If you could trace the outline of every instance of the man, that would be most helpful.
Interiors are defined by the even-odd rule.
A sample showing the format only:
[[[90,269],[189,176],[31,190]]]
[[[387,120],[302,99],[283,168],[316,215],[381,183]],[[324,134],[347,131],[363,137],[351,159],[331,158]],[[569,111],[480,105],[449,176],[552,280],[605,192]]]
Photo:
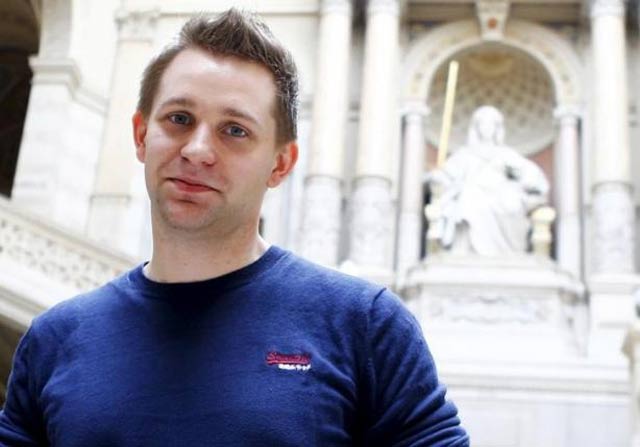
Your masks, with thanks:
[[[311,264],[277,247],[270,247],[257,235],[259,212],[265,190],[282,182],[296,163],[296,71],[291,57],[256,19],[232,10],[213,21],[198,17],[184,25],[179,42],[152,61],[144,73],[138,109],[132,120],[138,159],[143,162],[151,204],[154,251],[150,262],[127,273],[99,289],[63,303],[36,318],[17,349],[5,407],[0,416],[0,444],[15,446],[300,446],[401,445],[460,446],[469,444],[452,404],[448,402],[416,322],[393,295],[381,288]]]

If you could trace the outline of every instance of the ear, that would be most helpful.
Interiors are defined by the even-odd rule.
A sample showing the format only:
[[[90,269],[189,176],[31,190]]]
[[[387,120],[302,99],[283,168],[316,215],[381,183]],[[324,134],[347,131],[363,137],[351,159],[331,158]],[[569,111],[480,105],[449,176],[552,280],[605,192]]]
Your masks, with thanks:
[[[145,119],[139,110],[134,113],[132,118],[133,132],[134,141],[136,148],[136,154],[137,158],[140,162],[144,163],[146,155],[146,148],[145,141],[147,129],[147,124]]]
[[[283,148],[277,151],[275,163],[267,183],[268,188],[273,188],[277,186],[289,175],[296,163],[298,158],[298,147],[296,141],[292,141],[285,144]]]

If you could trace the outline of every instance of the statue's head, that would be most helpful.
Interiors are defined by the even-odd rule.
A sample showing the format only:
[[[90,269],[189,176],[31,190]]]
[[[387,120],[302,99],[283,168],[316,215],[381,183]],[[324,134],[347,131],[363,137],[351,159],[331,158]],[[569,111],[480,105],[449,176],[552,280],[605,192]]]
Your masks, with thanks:
[[[502,114],[496,107],[485,105],[476,109],[472,115],[469,129],[467,145],[471,147],[481,144],[483,145],[502,146],[504,143],[504,119]]]

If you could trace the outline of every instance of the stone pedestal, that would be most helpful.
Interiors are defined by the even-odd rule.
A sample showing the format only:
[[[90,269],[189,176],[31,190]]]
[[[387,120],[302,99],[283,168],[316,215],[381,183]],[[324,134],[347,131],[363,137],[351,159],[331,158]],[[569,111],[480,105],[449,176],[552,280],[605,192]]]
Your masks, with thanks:
[[[406,298],[408,307],[418,318],[426,332],[434,354],[438,359],[461,360],[483,364],[511,364],[515,362],[526,364],[531,362],[552,363],[570,357],[579,357],[585,352],[587,327],[587,309],[582,286],[568,273],[558,268],[555,263],[543,257],[526,254],[492,258],[468,255],[459,256],[449,253],[440,253],[427,258],[424,263],[410,270],[402,295]]]

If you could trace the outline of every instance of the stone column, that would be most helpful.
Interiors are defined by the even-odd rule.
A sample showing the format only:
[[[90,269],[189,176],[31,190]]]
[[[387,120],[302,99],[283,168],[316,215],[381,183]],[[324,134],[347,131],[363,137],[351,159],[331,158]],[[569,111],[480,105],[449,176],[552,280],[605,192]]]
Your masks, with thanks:
[[[80,74],[76,64],[72,59],[44,54],[30,59],[30,65],[33,72],[32,85],[19,156],[12,196],[12,200],[23,208],[46,217],[50,220],[81,231],[84,223],[83,219],[72,219],[75,209],[83,206],[76,198],[81,195],[73,192],[74,146],[68,126],[72,119],[73,95],[80,83]]]
[[[361,274],[384,282],[388,281],[392,262],[392,225],[393,213],[391,195],[391,155],[397,123],[396,118],[395,73],[398,50],[399,6],[397,0],[369,0],[366,15],[367,24],[365,42],[363,78],[361,97],[360,120],[357,162],[351,201],[350,254],[349,258]]]
[[[81,106],[76,101],[81,83],[81,75],[75,60],[70,56],[73,8],[72,2],[49,1],[42,4],[42,27],[39,54],[29,60],[33,75],[29,100],[12,193],[12,201],[21,207],[44,217],[48,220],[80,232],[84,230],[88,211],[87,206],[95,164],[95,155],[85,137],[100,121],[100,104],[93,104],[92,110]]]
[[[423,217],[423,181],[426,145],[424,132],[425,120],[429,112],[428,106],[421,102],[407,104],[404,115],[403,160],[402,164],[400,212],[398,246],[398,274],[403,275],[406,270],[419,262],[422,233],[421,229]]]
[[[589,278],[591,330],[588,355],[601,361],[623,366],[625,360],[619,349],[626,330],[633,317],[632,293],[640,284],[640,279],[634,273],[634,214],[631,185],[625,27],[624,0],[592,0],[591,11],[591,27],[593,54],[593,113],[594,147],[592,195],[593,207],[593,272]]]
[[[301,254],[314,261],[331,266],[337,265],[342,203],[341,180],[343,173],[343,165],[348,102],[349,53],[350,49],[352,13],[350,0],[323,0],[321,4],[319,31],[319,42],[316,66],[316,80],[314,96],[311,137],[311,147],[305,184],[300,241]]]
[[[581,278],[582,252],[582,232],[580,214],[580,175],[581,169],[579,139],[578,131],[579,117],[577,107],[567,107],[557,108],[554,114],[558,124],[558,135],[555,143],[554,154],[555,200],[557,209],[556,242],[558,263],[565,270],[573,274],[575,278]]]
[[[592,0],[591,22],[594,76],[594,138],[593,205],[594,241],[593,253],[595,273],[630,273],[634,271],[634,237],[633,232],[634,214],[631,190],[628,103],[624,0]]]
[[[119,31],[119,40],[111,87],[111,95],[106,122],[102,150],[100,154],[96,181],[91,201],[91,210],[88,229],[90,237],[136,256],[139,251],[141,227],[144,215],[140,208],[144,208],[145,193],[141,185],[132,183],[134,178],[140,183],[142,176],[137,172],[141,169],[136,159],[131,127],[131,118],[136,108],[140,76],[152,53],[152,41],[158,16],[158,11],[140,11],[130,12],[120,11],[117,16]]]

